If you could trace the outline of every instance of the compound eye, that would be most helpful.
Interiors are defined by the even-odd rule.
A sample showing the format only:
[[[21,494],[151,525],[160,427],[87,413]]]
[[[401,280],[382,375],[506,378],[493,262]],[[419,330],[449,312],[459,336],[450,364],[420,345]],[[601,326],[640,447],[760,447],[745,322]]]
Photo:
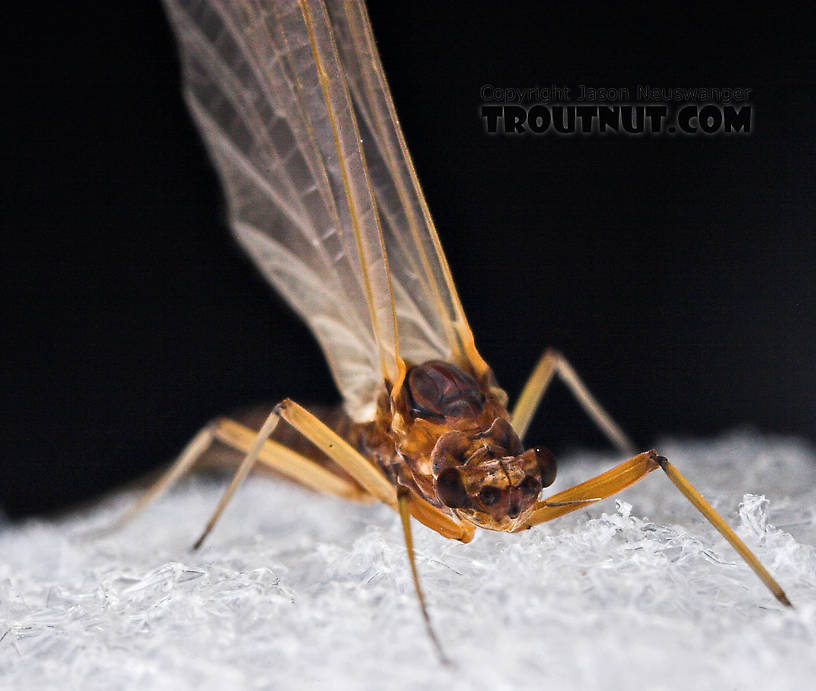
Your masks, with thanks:
[[[465,489],[458,471],[453,467],[449,467],[441,472],[436,481],[436,489],[437,495],[442,502],[450,508],[462,508],[469,505],[469,500]]]
[[[483,505],[490,507],[494,505],[498,502],[500,495],[500,491],[494,487],[490,486],[487,486],[482,488],[479,494],[479,498]]]
[[[555,479],[557,471],[557,466],[556,461],[552,453],[547,449],[543,447],[535,447],[534,452],[536,457],[536,461],[541,475],[541,483],[545,488],[553,483]]]
[[[519,486],[523,494],[527,497],[537,496],[542,488],[541,482],[533,477],[528,475]]]

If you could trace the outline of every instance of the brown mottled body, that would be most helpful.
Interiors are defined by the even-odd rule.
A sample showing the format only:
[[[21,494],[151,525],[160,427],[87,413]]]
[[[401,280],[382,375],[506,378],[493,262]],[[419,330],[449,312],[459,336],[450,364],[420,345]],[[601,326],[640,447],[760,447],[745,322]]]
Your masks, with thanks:
[[[542,488],[552,483],[555,477],[555,461],[547,450],[539,448],[524,451],[521,441],[511,425],[504,392],[496,386],[489,370],[480,381],[451,363],[430,361],[409,370],[402,392],[395,404],[391,427],[396,452],[402,460],[403,473],[399,479],[433,505],[459,518],[484,528],[511,531],[533,506]]]
[[[504,404],[506,398],[489,373],[480,381],[454,365],[440,361],[430,361],[408,369],[405,384],[396,402],[386,392],[380,397],[376,418],[369,423],[355,424],[341,408],[314,407],[311,411],[381,470],[396,488],[406,488],[449,515],[488,529],[513,531],[533,506],[542,488],[550,485],[555,478],[556,466],[552,455],[544,448],[525,449],[511,425],[510,416]],[[347,481],[355,482],[336,462],[288,425],[280,425],[271,438],[321,465]],[[252,429],[258,429],[263,421],[265,409],[253,409],[234,417]],[[228,460],[232,466],[240,461],[241,456],[225,446],[210,454],[210,460],[223,465]]]

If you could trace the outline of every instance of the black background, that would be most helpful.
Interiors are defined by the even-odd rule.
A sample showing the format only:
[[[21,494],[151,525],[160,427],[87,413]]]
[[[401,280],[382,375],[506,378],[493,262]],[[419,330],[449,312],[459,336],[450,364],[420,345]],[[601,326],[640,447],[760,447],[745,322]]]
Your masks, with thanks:
[[[370,13],[398,110],[480,349],[512,397],[546,344],[562,348],[598,396],[643,446],[660,434],[711,435],[746,423],[764,431],[814,437],[814,313],[814,58],[810,48],[812,26],[786,8],[768,8],[767,13],[689,8],[599,10],[581,4],[568,10],[539,3],[431,3],[376,3]],[[181,101],[175,45],[159,4],[67,3],[9,22],[4,54],[6,145],[3,250],[3,385],[2,504],[13,515],[52,509],[98,493],[168,461],[204,421],[238,405],[290,396],[305,403],[337,400],[321,354],[303,325],[271,292],[229,238],[218,182]],[[748,137],[487,137],[478,115],[480,86],[504,86],[740,86],[754,89],[754,132]],[[528,437],[558,450],[572,445],[602,446],[602,440],[561,387],[556,387]]]

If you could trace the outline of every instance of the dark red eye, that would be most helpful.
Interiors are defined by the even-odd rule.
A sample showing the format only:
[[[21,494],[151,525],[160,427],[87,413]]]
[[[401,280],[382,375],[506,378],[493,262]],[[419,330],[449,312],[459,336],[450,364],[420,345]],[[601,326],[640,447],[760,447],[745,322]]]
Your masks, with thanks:
[[[534,450],[538,467],[541,475],[541,482],[544,487],[551,485],[555,479],[557,471],[557,466],[556,461],[552,453],[547,449],[543,447],[536,447]]]
[[[525,496],[537,496],[542,487],[541,483],[536,479],[528,475],[522,482],[520,485],[520,489]]]
[[[447,506],[451,508],[461,508],[469,505],[469,500],[458,471],[453,467],[449,467],[441,472],[436,481],[436,490],[438,498]]]
[[[495,505],[498,500],[500,495],[500,491],[494,487],[490,486],[486,486],[481,489],[479,496],[480,501],[487,507]]]

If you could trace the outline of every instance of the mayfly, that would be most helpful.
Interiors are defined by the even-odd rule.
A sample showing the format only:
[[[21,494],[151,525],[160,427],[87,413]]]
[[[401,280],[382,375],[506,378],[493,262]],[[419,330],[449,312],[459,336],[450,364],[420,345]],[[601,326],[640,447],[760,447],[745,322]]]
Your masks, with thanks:
[[[401,130],[363,3],[349,0],[291,0],[232,2],[225,0],[164,0],[181,46],[186,100],[200,128],[226,190],[231,230],[258,267],[308,325],[322,348],[344,403],[341,410],[319,417],[288,398],[273,407],[258,431],[229,418],[217,419],[199,432],[171,467],[127,515],[131,516],[187,472],[216,440],[246,455],[195,546],[201,545],[243,479],[257,463],[316,490],[355,500],[378,500],[393,508],[400,518],[415,588],[428,632],[438,649],[419,583],[412,546],[412,517],[447,538],[469,542],[478,528],[516,533],[602,500],[660,468],[741,555],[780,602],[791,605],[780,586],[724,521],[669,461],[653,450],[633,455],[631,443],[587,389],[564,357],[553,349],[545,351],[512,408],[476,346]],[[555,480],[556,462],[544,447],[523,448],[522,439],[547,387],[558,374],[611,442],[631,457],[605,473],[543,500],[539,494]]]

